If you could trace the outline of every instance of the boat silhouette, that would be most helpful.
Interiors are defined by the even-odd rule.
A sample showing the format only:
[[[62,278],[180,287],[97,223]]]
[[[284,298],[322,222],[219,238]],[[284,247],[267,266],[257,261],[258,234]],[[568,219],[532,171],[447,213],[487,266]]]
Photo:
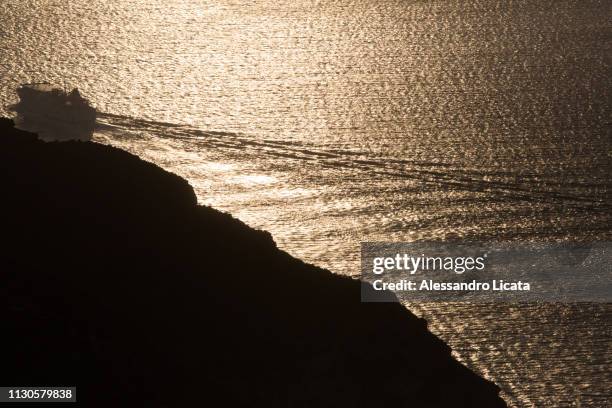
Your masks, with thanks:
[[[20,129],[36,133],[45,141],[86,140],[91,140],[95,128],[96,118],[96,111],[76,88],[69,92],[62,88],[46,83],[22,84],[16,91],[21,100],[8,108],[17,114],[14,119],[16,126]]]

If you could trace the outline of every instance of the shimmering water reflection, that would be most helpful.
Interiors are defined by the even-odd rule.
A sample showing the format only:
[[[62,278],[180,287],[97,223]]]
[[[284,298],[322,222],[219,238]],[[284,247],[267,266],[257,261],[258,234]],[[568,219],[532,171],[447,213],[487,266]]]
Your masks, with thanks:
[[[612,238],[610,102],[611,9],[607,1],[528,1],[478,0],[437,2],[349,0],[330,1],[144,0],[3,0],[0,6],[0,108],[15,101],[14,89],[21,83],[41,80],[78,87],[102,113],[96,140],[124,148],[188,178],[202,203],[227,211],[253,226],[271,231],[280,247],[303,259],[351,276],[358,272],[359,241],[409,241],[422,239],[583,240]],[[512,407],[606,406],[610,388],[610,309],[606,306],[520,306],[411,305],[469,366],[499,383]]]

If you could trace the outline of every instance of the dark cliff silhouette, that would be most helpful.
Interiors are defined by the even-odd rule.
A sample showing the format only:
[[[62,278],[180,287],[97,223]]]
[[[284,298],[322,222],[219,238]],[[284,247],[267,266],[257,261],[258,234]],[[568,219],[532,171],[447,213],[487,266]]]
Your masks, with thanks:
[[[119,149],[88,142],[43,143],[31,134],[14,129],[9,119],[0,121],[0,182],[3,243],[0,253],[3,352],[0,384],[15,386],[77,385],[78,405],[89,407],[393,407],[503,407],[498,388],[455,361],[446,345],[427,330],[426,323],[398,304],[361,304],[359,282],[304,263],[277,249],[270,234],[252,229],[231,216],[197,204],[195,194],[186,181]]]

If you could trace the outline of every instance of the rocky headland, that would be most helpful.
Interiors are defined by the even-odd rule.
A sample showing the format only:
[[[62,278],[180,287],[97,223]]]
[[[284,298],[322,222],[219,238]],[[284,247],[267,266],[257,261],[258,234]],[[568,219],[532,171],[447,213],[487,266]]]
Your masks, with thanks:
[[[360,282],[307,264],[278,249],[269,233],[252,229],[230,215],[197,204],[195,193],[185,180],[124,151],[92,142],[41,142],[34,135],[15,129],[11,120],[0,120],[0,176],[2,224],[1,277],[0,293],[3,348],[1,383],[14,386],[76,385],[78,405],[89,407],[452,407],[505,407],[497,386],[475,374],[452,358],[449,347],[428,331],[426,323],[397,303],[360,303]]]

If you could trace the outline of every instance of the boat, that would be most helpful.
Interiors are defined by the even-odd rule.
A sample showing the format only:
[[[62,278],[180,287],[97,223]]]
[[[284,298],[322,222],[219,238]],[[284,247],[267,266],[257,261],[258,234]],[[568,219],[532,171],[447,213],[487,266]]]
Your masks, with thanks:
[[[40,139],[47,141],[91,140],[96,125],[96,109],[90,105],[89,101],[82,96],[76,88],[69,92],[62,88],[46,83],[22,84],[17,90],[20,101],[8,108],[17,114],[14,119],[16,126],[20,129],[39,134]]]

